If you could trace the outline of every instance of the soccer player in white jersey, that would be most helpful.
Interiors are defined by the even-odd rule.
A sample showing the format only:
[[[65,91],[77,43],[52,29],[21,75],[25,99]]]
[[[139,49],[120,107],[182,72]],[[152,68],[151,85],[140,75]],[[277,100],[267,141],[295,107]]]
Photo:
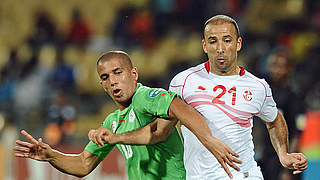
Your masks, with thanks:
[[[184,101],[196,109],[204,116],[213,135],[224,142],[235,152],[241,156],[239,158],[242,162],[239,172],[229,168],[235,179],[263,179],[260,169],[254,159],[254,146],[251,133],[253,124],[253,116],[257,116],[264,120],[267,128],[274,148],[282,165],[288,169],[292,169],[294,174],[300,173],[307,168],[307,159],[302,153],[288,153],[288,132],[286,122],[281,113],[279,112],[273,99],[271,90],[267,82],[254,76],[242,67],[237,65],[237,52],[241,50],[242,42],[237,24],[232,18],[224,15],[218,15],[211,18],[205,23],[204,30],[204,38],[202,41],[203,49],[210,60],[197,66],[188,69],[180,73],[174,77],[170,84],[170,90],[177,93]],[[218,162],[187,128],[182,125],[181,129],[184,139],[184,160],[187,176],[187,180],[204,180],[229,179],[229,178]]]

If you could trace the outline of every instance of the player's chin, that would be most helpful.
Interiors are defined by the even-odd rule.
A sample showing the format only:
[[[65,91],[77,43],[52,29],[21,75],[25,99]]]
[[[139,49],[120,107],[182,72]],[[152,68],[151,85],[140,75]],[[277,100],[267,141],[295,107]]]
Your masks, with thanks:
[[[115,95],[114,100],[121,104],[124,103],[128,102],[128,98],[127,98],[123,96],[116,96]]]

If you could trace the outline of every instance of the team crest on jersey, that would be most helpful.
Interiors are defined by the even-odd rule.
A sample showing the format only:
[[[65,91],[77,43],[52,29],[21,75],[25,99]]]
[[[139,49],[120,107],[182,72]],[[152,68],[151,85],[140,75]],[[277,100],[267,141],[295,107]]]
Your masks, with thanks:
[[[253,92],[252,94],[251,90],[247,89],[249,90],[245,90],[243,93],[243,96],[245,100],[249,102],[252,101],[253,97]]]
[[[112,132],[115,133],[115,132],[117,128],[117,123],[118,122],[114,121],[113,122],[111,125]]]
[[[149,97],[153,98],[159,95],[161,93],[159,92],[166,91],[164,89],[160,88],[155,88],[157,89],[153,89],[153,90],[149,92]]]
[[[134,122],[135,116],[135,114],[132,108],[129,113],[129,122]]]

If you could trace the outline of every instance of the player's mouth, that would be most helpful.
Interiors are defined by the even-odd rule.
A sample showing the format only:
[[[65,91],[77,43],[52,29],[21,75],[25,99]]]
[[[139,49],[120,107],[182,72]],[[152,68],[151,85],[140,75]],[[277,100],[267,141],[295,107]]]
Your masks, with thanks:
[[[121,89],[117,88],[113,90],[113,96],[118,97],[119,97],[121,93]]]
[[[225,62],[226,60],[226,59],[222,57],[218,57],[217,60],[217,62],[221,63],[221,64]]]

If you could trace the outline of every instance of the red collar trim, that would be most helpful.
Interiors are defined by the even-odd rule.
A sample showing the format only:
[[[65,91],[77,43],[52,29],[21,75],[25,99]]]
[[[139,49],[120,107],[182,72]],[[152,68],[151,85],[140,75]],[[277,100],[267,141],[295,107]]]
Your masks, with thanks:
[[[205,62],[204,65],[207,72],[208,74],[210,71],[210,67],[209,60]],[[243,66],[239,66],[240,70],[240,71],[239,75],[242,76],[245,74],[245,70]]]
[[[245,70],[243,66],[239,66],[240,70],[240,71],[239,75],[242,76],[245,74]]]
[[[209,60],[204,63],[205,67],[205,68],[208,74],[210,71],[210,69]]]

